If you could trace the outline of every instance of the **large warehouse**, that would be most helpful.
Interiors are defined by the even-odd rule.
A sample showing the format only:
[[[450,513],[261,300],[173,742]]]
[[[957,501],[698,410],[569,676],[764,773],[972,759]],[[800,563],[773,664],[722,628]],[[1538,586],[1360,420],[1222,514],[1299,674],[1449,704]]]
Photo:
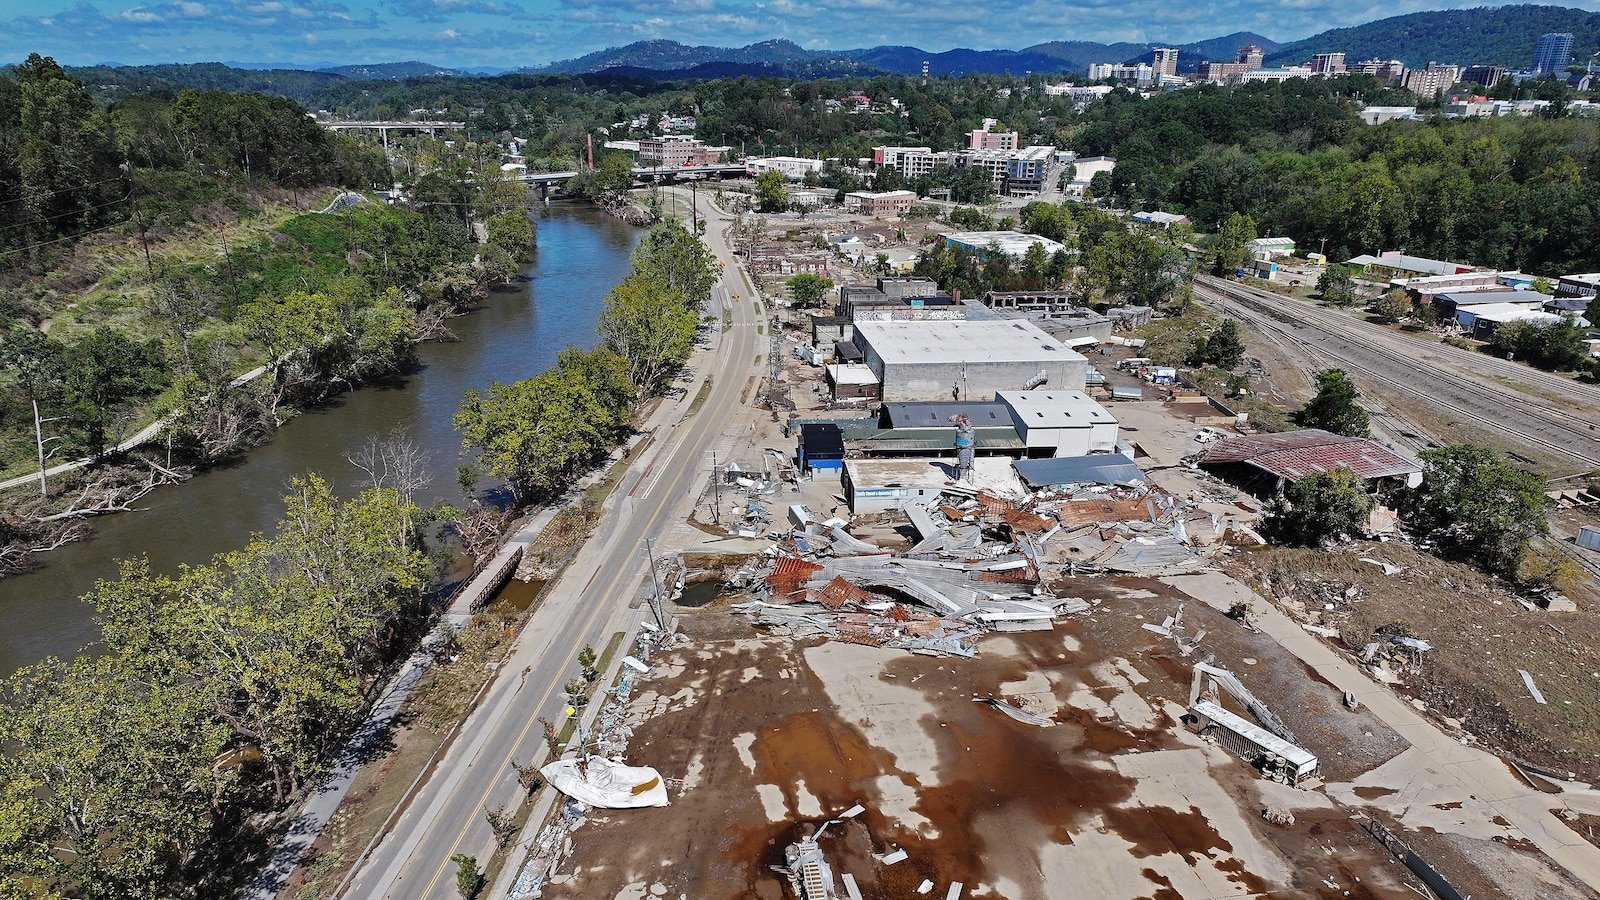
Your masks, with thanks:
[[[885,401],[991,399],[999,392],[1047,387],[1052,391],[1083,391],[1089,361],[1028,321],[957,320],[953,321],[857,322],[853,340],[881,387],[880,398]]]

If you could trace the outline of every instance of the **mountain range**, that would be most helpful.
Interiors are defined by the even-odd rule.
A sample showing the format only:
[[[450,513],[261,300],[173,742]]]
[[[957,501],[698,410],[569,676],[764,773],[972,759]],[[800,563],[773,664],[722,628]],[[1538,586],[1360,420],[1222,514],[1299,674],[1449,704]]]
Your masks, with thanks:
[[[747,69],[819,74],[918,74],[925,62],[933,75],[960,75],[978,72],[1016,74],[1081,70],[1093,62],[1148,60],[1155,46],[1176,46],[1181,64],[1189,68],[1206,58],[1233,59],[1244,45],[1256,44],[1271,52],[1279,44],[1259,34],[1239,32],[1191,44],[1105,43],[1082,41],[1053,41],[1018,50],[979,50],[960,48],[936,53],[912,46],[885,46],[844,50],[808,50],[788,40],[770,40],[735,48],[692,46],[669,40],[648,40],[599,51],[527,71],[559,73],[585,73],[619,68],[665,75],[716,67],[721,74],[755,74]]]
[[[509,71],[539,74],[609,73],[626,79],[693,80],[738,76],[823,77],[919,73],[925,63],[933,75],[1083,72],[1090,63],[1150,61],[1154,46],[1178,48],[1180,71],[1191,71],[1203,60],[1232,61],[1245,44],[1261,45],[1269,65],[1301,63],[1317,52],[1343,51],[1350,62],[1368,58],[1397,59],[1412,67],[1431,61],[1527,67],[1539,36],[1550,31],[1574,33],[1574,59],[1581,64],[1600,52],[1600,12],[1541,4],[1413,13],[1328,31],[1284,45],[1259,34],[1240,32],[1191,43],[1105,43],[1086,41],[1051,41],[1019,49],[953,49],[937,53],[910,46],[887,46],[842,50],[811,50],[780,38],[737,47],[693,46],[669,40],[642,41],[540,66]],[[304,79],[400,80],[419,77],[500,75],[508,70],[452,68],[418,61],[371,64],[310,66],[266,63],[227,63],[227,68],[249,71],[244,87],[234,87],[222,63],[118,68],[112,64],[76,70],[124,83],[127,77],[174,78],[180,83],[274,91],[274,85]]]

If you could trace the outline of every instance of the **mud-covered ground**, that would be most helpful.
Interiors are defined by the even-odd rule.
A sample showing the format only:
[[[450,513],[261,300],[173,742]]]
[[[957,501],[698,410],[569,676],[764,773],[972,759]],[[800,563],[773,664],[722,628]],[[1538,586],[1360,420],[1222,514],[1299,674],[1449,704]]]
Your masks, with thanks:
[[[1380,722],[1338,706],[1338,695],[1265,640],[1204,607],[1184,613],[1194,627],[1209,630],[1201,651],[1184,658],[1174,641],[1138,628],[1173,612],[1176,593],[1157,583],[1084,581],[1073,594],[1105,600],[1092,614],[1051,631],[988,636],[975,660],[932,658],[874,648],[761,636],[719,602],[682,617],[692,643],[656,660],[656,670],[640,683],[629,763],[657,766],[669,781],[673,802],[665,809],[595,812],[573,835],[574,849],[546,897],[776,898],[789,896],[784,880],[769,870],[800,830],[860,802],[868,812],[828,831],[821,844],[836,871],[850,872],[867,898],[908,898],[926,878],[939,898],[958,880],[968,897],[1039,898],[1230,897],[1272,894],[1317,897],[1410,897],[1409,874],[1365,835],[1348,811],[1320,792],[1292,789],[1262,780],[1242,762],[1176,724],[1188,695],[1190,666],[1203,652],[1233,670],[1312,742],[1322,740],[1329,777],[1352,777],[1404,748]],[[999,694],[1056,721],[1049,729],[1024,725],[970,699],[975,694]],[[1294,812],[1294,825],[1271,825],[1261,815],[1268,805]],[[885,867],[873,855],[905,848],[906,861]],[[1332,716],[1339,725],[1318,730],[1309,723]]]

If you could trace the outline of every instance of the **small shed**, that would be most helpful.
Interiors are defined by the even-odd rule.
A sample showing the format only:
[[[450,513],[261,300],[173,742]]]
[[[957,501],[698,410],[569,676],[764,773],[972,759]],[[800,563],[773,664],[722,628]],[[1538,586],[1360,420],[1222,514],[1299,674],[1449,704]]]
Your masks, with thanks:
[[[852,460],[844,463],[843,487],[852,512],[857,515],[869,514],[904,508],[909,505],[925,505],[937,499],[946,485],[953,481],[955,476],[955,461],[938,462],[921,459],[891,460]]]
[[[877,377],[869,367],[860,363],[837,363],[829,365],[825,368],[827,380],[831,388],[834,399],[877,399],[880,395],[880,384]]]
[[[802,426],[799,432],[797,450],[797,463],[802,472],[820,469],[837,471],[842,468],[845,455],[844,435],[840,426],[833,424],[808,424]]]
[[[1251,256],[1258,254],[1266,254],[1271,258],[1291,256],[1295,253],[1296,247],[1295,241],[1288,237],[1266,237],[1255,239],[1249,242],[1247,249]]]

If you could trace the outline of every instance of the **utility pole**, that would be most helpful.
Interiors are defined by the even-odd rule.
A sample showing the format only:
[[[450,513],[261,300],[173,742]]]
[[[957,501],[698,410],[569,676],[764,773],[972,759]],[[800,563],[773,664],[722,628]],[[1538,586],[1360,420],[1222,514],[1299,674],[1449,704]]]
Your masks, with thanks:
[[[657,624],[664,634],[667,629],[661,606],[663,598],[663,587],[659,579],[659,574],[653,550],[653,538],[644,538],[644,545],[648,561],[653,588],[652,601],[651,607]]]
[[[132,175],[131,168],[128,163],[122,163],[121,168],[128,178],[130,200],[135,220],[140,236],[144,254],[147,264],[147,273],[151,281],[154,282],[153,265],[147,235],[147,228],[142,217],[139,200],[137,181]]]
[[[720,472],[717,457],[717,452],[713,449],[712,454],[713,465],[712,466],[712,482],[714,494],[713,523],[721,525],[720,514]]]

